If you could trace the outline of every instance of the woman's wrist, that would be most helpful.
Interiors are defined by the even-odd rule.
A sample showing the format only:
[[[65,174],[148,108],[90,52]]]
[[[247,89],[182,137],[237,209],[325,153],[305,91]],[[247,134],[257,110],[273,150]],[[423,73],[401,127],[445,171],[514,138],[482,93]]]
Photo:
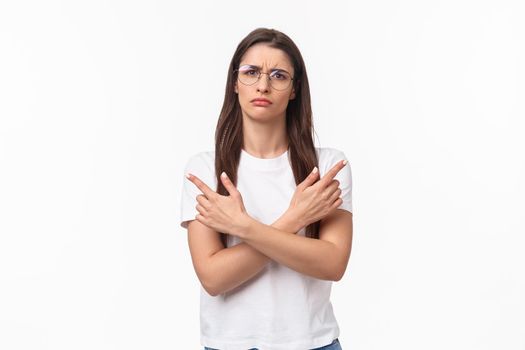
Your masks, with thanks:
[[[243,240],[247,240],[250,239],[251,235],[260,232],[264,229],[264,226],[269,226],[280,231],[290,234],[295,234],[303,227],[299,222],[297,217],[294,212],[287,211],[273,223],[270,225],[265,225],[257,220],[248,215],[243,215],[238,221],[237,227],[234,234]]]
[[[248,213],[244,213],[239,217],[231,231],[231,235],[232,234],[242,239],[243,238],[247,235],[255,220],[255,219],[251,217]]]
[[[296,233],[305,226],[306,226],[303,221],[301,215],[294,210],[293,209],[289,209],[281,216],[280,221],[285,226],[284,230],[292,232],[295,234]]]
[[[274,222],[271,226],[280,230],[288,232],[295,234],[304,227],[307,225],[302,221],[301,215],[292,209],[288,209],[285,213]],[[245,213],[239,219],[234,227],[231,231],[232,234],[242,239],[248,235],[250,231],[256,223],[256,219],[252,218],[249,214]]]

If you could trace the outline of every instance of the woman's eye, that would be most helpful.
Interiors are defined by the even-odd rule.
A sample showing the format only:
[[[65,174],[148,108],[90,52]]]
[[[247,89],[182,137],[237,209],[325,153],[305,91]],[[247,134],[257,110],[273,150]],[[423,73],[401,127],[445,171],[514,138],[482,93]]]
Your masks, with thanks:
[[[256,75],[257,71],[256,73],[256,70],[251,69],[249,70],[245,70],[244,69],[243,74],[251,76]]]
[[[278,72],[277,72],[273,74],[272,73],[272,77],[273,77],[279,80],[286,79],[286,76]]]

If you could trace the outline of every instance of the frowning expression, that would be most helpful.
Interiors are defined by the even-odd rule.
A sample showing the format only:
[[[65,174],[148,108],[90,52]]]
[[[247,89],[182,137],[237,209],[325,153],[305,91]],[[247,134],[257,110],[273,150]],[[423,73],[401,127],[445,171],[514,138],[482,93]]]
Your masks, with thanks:
[[[294,99],[295,95],[293,80],[286,86],[283,82],[294,77],[294,71],[293,66],[287,54],[282,50],[270,47],[265,43],[259,43],[250,47],[245,53],[240,61],[238,74],[238,78],[235,83],[235,88],[244,117],[259,119],[278,118],[285,118],[286,114],[286,110],[289,100]],[[260,72],[261,74],[258,80],[256,78]],[[245,84],[248,81],[251,85]]]

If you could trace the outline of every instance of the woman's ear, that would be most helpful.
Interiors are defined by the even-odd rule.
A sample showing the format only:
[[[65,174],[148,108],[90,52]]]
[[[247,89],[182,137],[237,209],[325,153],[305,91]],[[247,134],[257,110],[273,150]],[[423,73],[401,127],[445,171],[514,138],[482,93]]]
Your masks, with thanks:
[[[295,97],[295,89],[292,89],[292,92],[290,96],[289,100],[293,100]]]
[[[235,94],[236,92],[238,95],[238,91],[237,82],[235,82],[234,87]]]

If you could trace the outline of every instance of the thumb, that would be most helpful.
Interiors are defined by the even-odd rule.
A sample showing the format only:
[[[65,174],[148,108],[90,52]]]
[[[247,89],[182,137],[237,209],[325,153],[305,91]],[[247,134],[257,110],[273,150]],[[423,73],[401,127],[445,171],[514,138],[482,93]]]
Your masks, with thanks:
[[[220,177],[222,182],[230,195],[237,194],[238,192],[235,186],[224,171],[223,170]]]
[[[318,178],[319,172],[317,167],[314,167],[314,168],[310,174],[303,180],[298,187],[300,187],[303,189],[310,186],[315,183],[316,179]]]

